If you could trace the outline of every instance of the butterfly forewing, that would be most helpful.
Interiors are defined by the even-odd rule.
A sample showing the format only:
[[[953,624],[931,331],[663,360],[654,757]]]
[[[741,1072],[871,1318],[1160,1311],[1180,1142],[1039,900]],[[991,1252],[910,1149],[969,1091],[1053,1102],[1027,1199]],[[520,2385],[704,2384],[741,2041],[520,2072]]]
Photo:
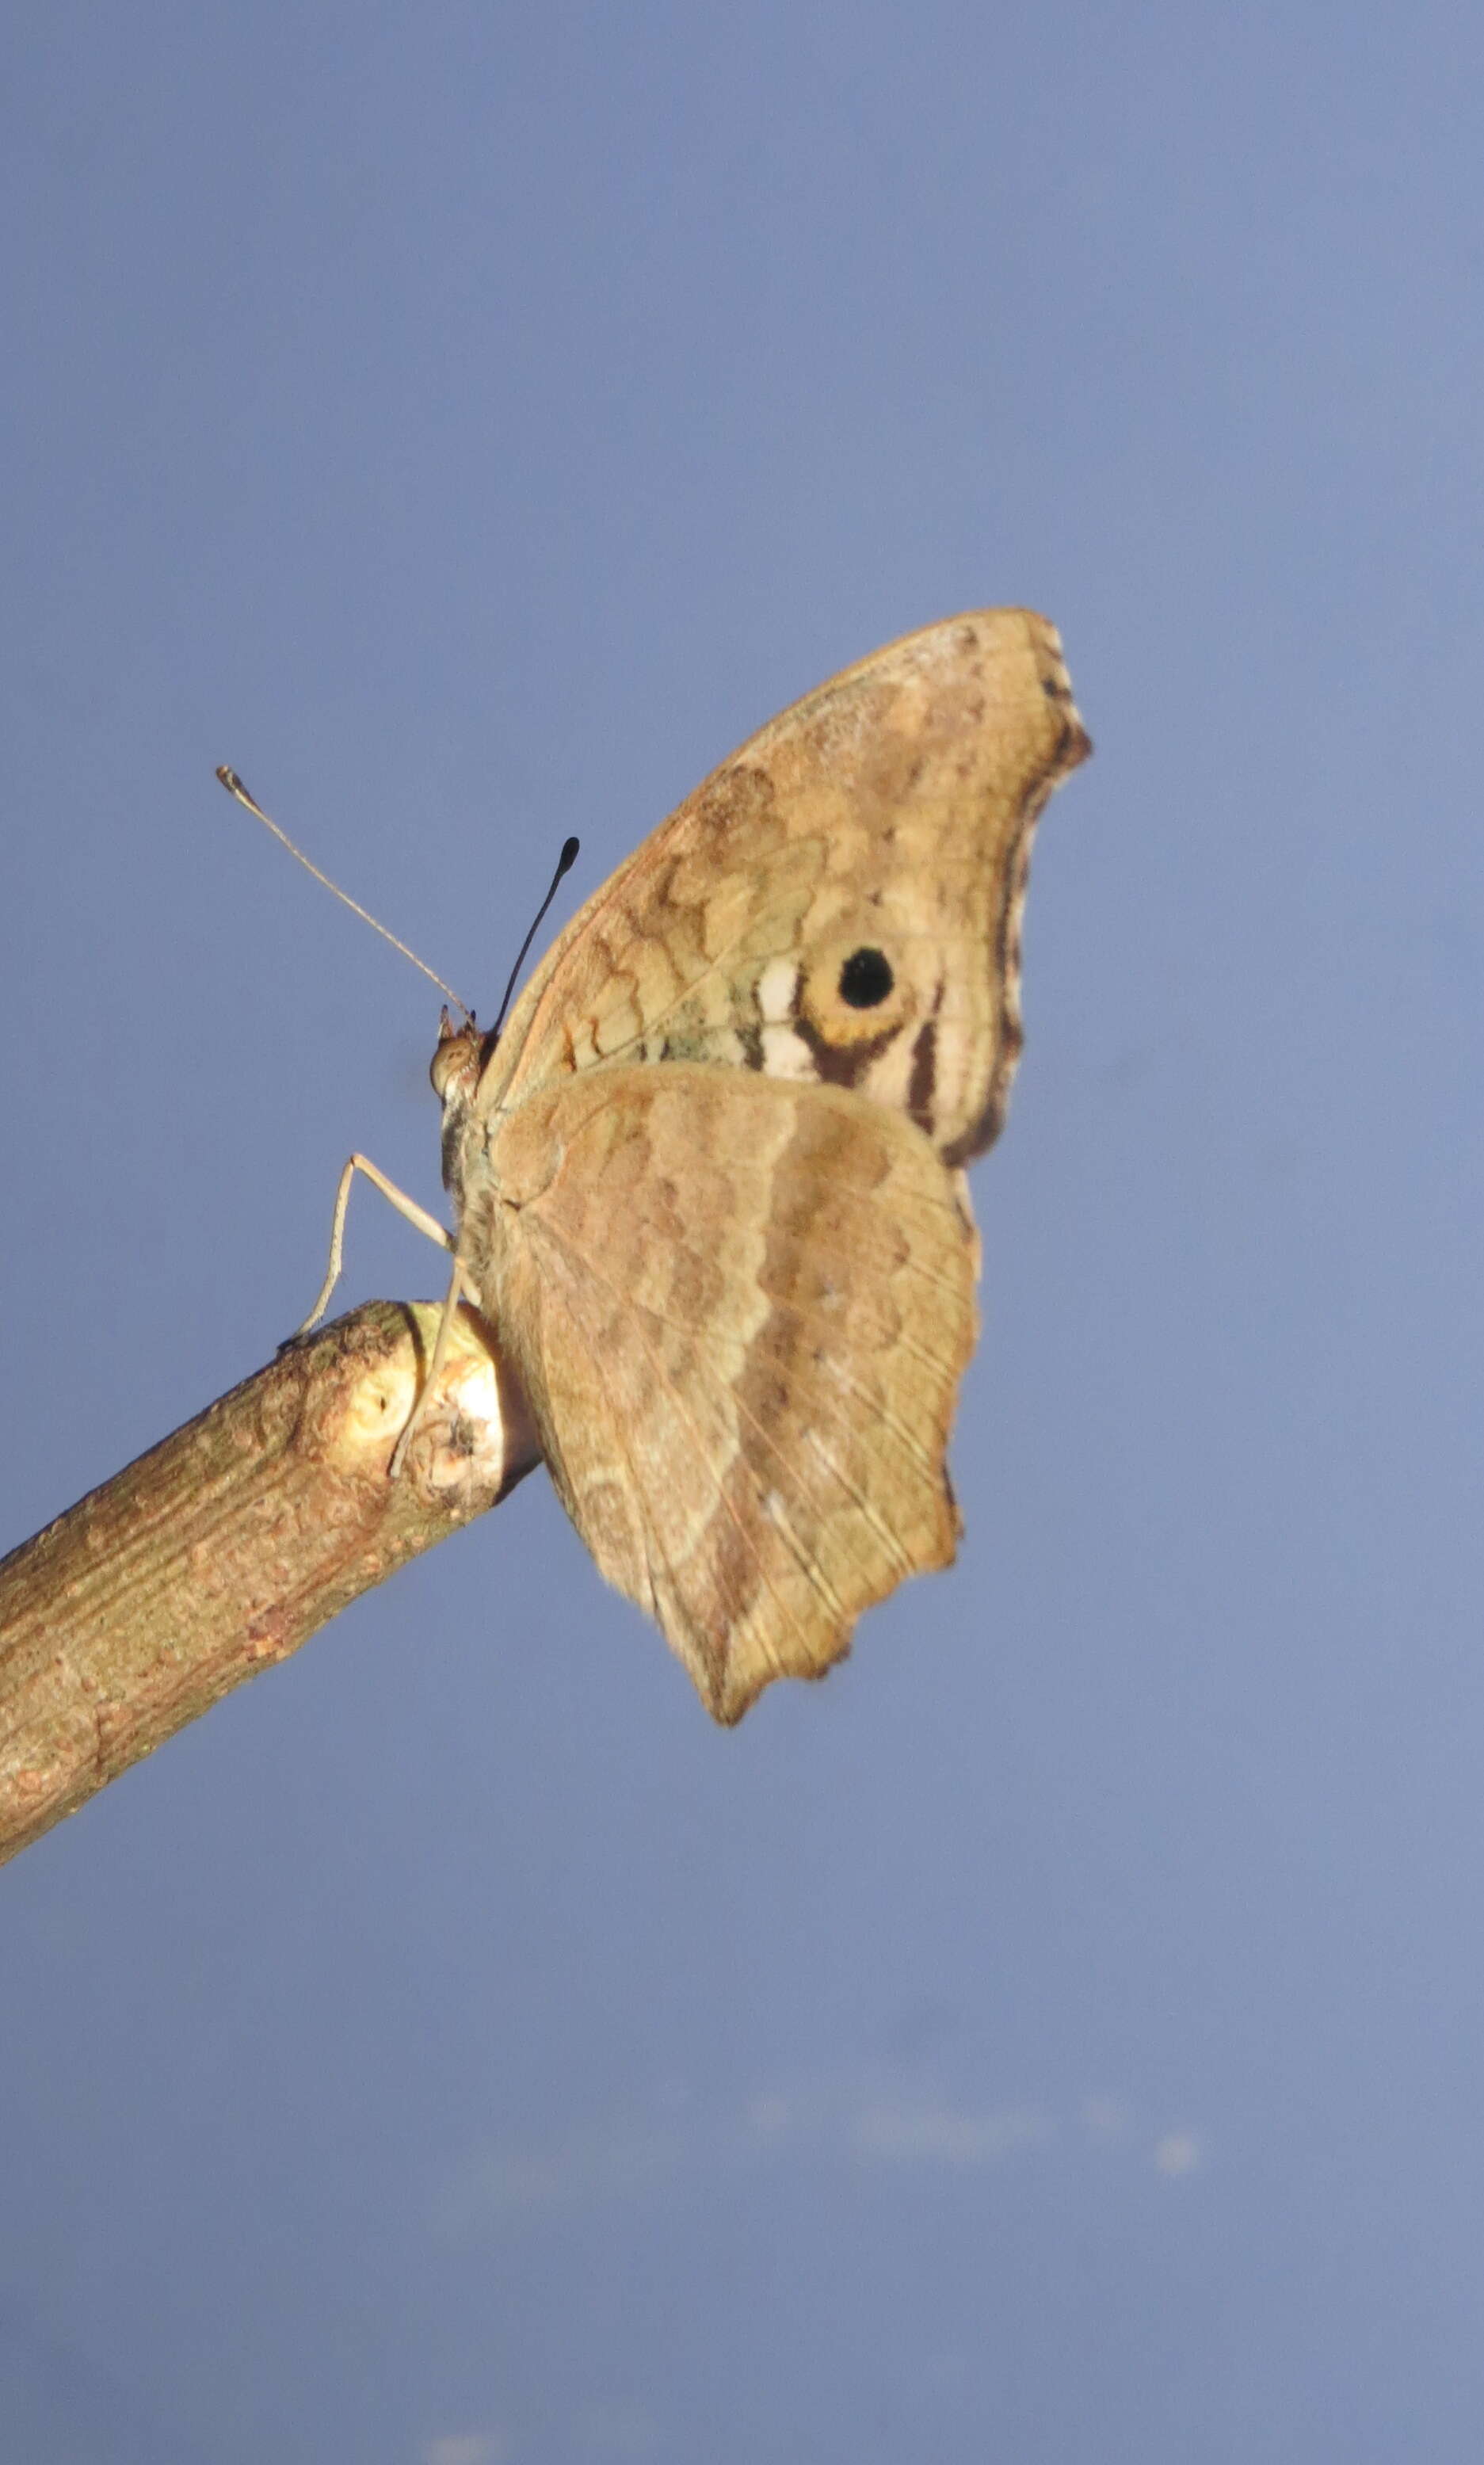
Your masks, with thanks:
[[[771,722],[700,787],[584,907],[531,982],[489,1067],[477,1100],[488,1109],[513,1103],[551,1078],[611,1061],[705,1061],[855,1089],[915,1120],[953,1164],[981,1151],[998,1131],[1020,1047],[1019,936],[1031,829],[1051,788],[1087,751],[1053,627],[1027,611],[996,611],[947,621],[877,653]]]

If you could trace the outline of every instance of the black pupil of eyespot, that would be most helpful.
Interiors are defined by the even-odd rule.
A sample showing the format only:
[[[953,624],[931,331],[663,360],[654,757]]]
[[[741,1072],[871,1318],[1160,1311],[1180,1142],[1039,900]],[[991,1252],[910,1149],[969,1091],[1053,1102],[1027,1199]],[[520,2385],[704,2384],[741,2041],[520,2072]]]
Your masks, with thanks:
[[[850,1006],[860,1009],[875,1007],[886,998],[893,988],[894,977],[890,963],[880,950],[868,947],[855,950],[844,963],[839,979],[839,995]]]

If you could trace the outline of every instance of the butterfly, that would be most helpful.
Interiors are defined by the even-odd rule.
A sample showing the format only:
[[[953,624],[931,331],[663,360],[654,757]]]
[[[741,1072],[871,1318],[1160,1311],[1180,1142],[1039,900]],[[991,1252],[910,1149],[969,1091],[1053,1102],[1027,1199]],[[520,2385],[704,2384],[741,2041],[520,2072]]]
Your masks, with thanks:
[[[951,1562],[961,1523],[944,1459],[960,1380],[976,1342],[979,1246],[963,1168],[998,1136],[1021,1048],[1020,936],[1032,829],[1052,788],[1091,752],[1052,626],[1029,611],[996,610],[947,619],[875,652],[774,719],[711,775],[580,909],[529,980],[502,1033],[444,1021],[431,1074],[443,1106],[443,1168],[456,1221],[453,1237],[406,1205],[454,1254],[454,1284],[488,1321],[526,1396],[556,1491],[605,1577],[653,1617],[718,1721],[735,1722],[774,1677],[820,1676],[847,1651],[855,1618],[906,1577]]]

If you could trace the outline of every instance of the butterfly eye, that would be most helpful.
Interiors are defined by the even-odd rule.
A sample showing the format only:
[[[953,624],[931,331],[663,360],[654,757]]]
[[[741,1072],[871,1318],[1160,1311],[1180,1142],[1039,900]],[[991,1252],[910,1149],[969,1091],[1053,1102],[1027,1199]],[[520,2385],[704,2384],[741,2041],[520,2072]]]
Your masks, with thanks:
[[[446,1100],[452,1087],[469,1096],[479,1075],[482,1052],[482,1038],[472,1017],[463,1028],[454,1029],[446,1008],[443,1011],[438,1044],[430,1066],[430,1077],[440,1100]]]
[[[874,947],[861,947],[853,952],[842,965],[838,985],[839,997],[852,1008],[861,1010],[876,1008],[891,993],[895,982],[894,971],[884,953]]]

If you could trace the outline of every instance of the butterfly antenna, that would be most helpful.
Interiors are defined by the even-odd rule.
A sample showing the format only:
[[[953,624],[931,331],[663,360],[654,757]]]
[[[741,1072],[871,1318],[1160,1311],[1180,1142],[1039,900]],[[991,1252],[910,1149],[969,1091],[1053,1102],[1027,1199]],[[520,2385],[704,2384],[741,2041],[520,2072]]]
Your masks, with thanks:
[[[313,877],[411,963],[459,1008],[471,1027],[475,1024],[474,1013],[452,988],[395,935],[320,869],[253,798],[237,773],[227,765],[218,766],[215,774],[225,788],[265,826]]]
[[[511,972],[494,1027],[486,1040],[490,1047],[498,1039],[520,971],[538,928],[550,906],[562,880],[574,862],[580,851],[580,840],[575,836],[568,836],[564,842],[549,887],[525,937]]]

